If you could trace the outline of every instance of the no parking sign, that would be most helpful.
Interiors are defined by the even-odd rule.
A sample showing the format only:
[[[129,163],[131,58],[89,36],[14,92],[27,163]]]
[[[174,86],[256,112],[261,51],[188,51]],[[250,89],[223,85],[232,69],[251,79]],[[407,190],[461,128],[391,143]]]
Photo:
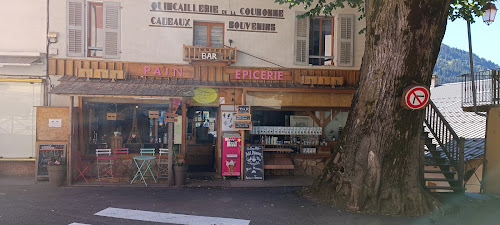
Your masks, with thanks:
[[[409,109],[415,110],[425,108],[429,104],[430,96],[430,91],[428,87],[421,85],[412,85],[405,89],[403,93],[403,98],[401,102],[401,104],[404,108]]]

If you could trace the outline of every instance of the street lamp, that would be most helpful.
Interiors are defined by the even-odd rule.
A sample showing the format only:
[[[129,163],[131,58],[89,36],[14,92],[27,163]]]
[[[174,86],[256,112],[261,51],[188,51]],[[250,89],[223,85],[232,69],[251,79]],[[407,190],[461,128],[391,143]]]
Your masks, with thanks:
[[[485,116],[487,116],[477,112],[477,107],[476,88],[474,79],[473,58],[471,39],[471,34],[470,21],[467,21],[468,38],[469,48],[469,53],[471,80],[472,88],[473,106],[474,112],[478,115]],[[494,20],[496,13],[497,10],[494,4],[489,2],[483,8],[484,12],[483,17],[483,21],[488,25],[490,25]]]
[[[483,8],[484,12],[483,17],[483,21],[488,25],[489,25],[494,21],[496,14],[497,10],[494,4],[492,3],[487,3]]]

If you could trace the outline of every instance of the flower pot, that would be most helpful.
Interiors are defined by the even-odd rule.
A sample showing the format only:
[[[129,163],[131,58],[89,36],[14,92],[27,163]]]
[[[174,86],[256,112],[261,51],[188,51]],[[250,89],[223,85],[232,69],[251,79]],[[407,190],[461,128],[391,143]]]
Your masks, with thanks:
[[[65,180],[66,176],[66,166],[64,165],[50,165],[46,168],[48,169],[49,177],[49,184],[53,186],[58,187],[62,186]]]
[[[185,184],[186,176],[188,167],[186,166],[174,166],[175,186],[181,186]]]

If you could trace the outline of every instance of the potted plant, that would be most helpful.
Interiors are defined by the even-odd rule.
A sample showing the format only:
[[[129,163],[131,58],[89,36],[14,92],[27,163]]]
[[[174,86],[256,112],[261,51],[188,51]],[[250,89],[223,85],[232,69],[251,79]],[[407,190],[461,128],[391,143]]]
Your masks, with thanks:
[[[54,153],[49,157],[49,158],[47,170],[48,170],[49,178],[49,184],[50,184],[57,187],[62,186],[65,180],[66,174],[66,158],[64,154],[58,155],[60,154]]]
[[[176,156],[178,155],[174,155],[173,160],[174,160],[174,164],[173,166],[174,170],[175,184],[177,186],[181,186],[185,184],[186,177],[188,166],[185,160],[184,159],[180,159]]]

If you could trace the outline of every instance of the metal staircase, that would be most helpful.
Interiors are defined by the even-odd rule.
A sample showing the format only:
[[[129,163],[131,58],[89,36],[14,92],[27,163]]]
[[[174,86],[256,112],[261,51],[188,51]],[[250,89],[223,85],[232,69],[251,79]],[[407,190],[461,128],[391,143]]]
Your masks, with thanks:
[[[431,100],[429,105],[426,109],[425,116],[425,126],[422,134],[422,138],[425,144],[424,148],[425,154],[425,164],[424,174],[425,188],[429,190],[450,190],[456,192],[464,192],[464,145],[465,139],[458,136]],[[440,185],[432,185],[434,184],[442,184]]]

